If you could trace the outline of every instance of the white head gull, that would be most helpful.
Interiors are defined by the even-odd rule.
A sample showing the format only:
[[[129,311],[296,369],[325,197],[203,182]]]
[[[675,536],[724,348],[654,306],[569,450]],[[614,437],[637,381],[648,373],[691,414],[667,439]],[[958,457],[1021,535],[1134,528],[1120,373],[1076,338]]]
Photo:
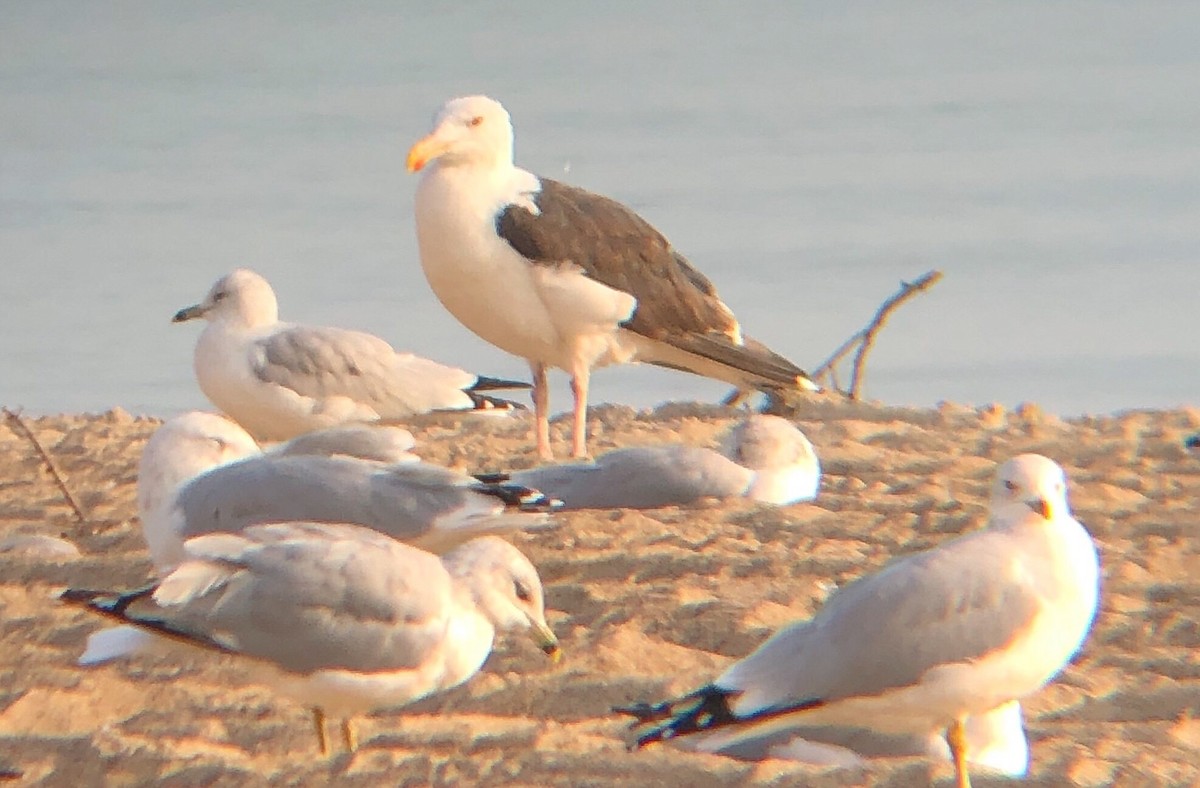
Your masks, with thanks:
[[[971,758],[966,721],[1032,694],[1056,676],[1081,646],[1091,626],[1098,603],[1099,564],[1096,548],[1086,529],[1070,515],[1063,469],[1045,457],[1026,453],[1001,465],[994,484],[989,525],[927,551],[895,559],[883,569],[836,590],[817,614],[782,629],[708,685],[684,697],[658,704],[639,704],[619,711],[636,716],[637,746],[684,736],[705,735],[707,750],[724,750],[746,741],[810,727],[860,728],[880,733],[923,736],[944,731],[960,787],[969,785],[967,765]]]
[[[511,473],[477,476],[484,481],[509,481],[538,490],[564,504],[565,509],[629,508],[638,509],[692,505],[707,499],[747,498],[763,504],[786,505],[816,498],[821,470],[811,443],[792,423],[778,416],[754,414],[735,425],[724,438],[721,451],[703,447],[672,444],[618,449],[605,453],[592,462],[549,465]]]
[[[139,465],[138,500],[143,532],[157,571],[165,574],[183,559],[183,542],[190,537],[213,532],[239,532],[250,526],[266,522],[305,521],[361,525],[438,554],[477,536],[550,526],[547,514],[559,504],[536,491],[515,483],[483,483],[466,474],[423,462],[403,449],[412,448],[412,434],[398,428],[360,425],[311,433],[262,452],[239,426],[215,414],[191,412],[167,421],[148,440]]]
[[[197,341],[193,363],[200,388],[214,405],[260,440],[287,440],[303,433],[342,424],[397,420],[436,410],[512,409],[512,403],[487,397],[481,391],[508,388],[526,388],[528,384],[483,377],[408,353],[397,352],[383,339],[361,331],[279,322],[276,295],[266,279],[249,269],[237,269],[217,280],[201,303],[177,311],[173,323],[202,318],[209,322]]]
[[[513,163],[513,128],[507,111],[493,98],[474,96],[450,100],[438,113],[432,132],[413,146],[407,159],[410,171],[424,170],[414,201],[421,265],[436,296],[456,318],[477,335],[508,352],[527,359],[532,368],[539,457],[550,459],[546,369],[557,367],[570,374],[575,398],[573,456],[586,456],[586,409],[591,368],[639,360],[728,382],[745,390],[815,390],[803,370],[757,343],[745,340],[739,323],[708,280],[671,246],[667,239],[633,211],[616,201],[518,169]]]
[[[560,652],[555,635],[545,621],[542,583],[534,567],[515,547],[494,536],[471,540],[441,558],[358,526],[289,522],[253,526],[238,534],[210,534],[188,540],[183,563],[152,585],[125,594],[77,589],[66,590],[61,599],[118,620],[160,642],[164,639],[250,658],[266,669],[265,679],[283,693],[311,707],[322,752],[327,754],[326,713],[342,716],[343,741],[349,751],[358,747],[350,717],[367,710],[403,705],[462,683],[477,673],[491,651],[496,631],[529,630],[545,653],[556,659]]]

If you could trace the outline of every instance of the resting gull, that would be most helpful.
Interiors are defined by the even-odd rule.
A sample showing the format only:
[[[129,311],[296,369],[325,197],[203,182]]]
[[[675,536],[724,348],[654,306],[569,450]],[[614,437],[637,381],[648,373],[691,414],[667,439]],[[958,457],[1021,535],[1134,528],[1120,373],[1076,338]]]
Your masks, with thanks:
[[[415,217],[421,264],[433,291],[446,308],[471,331],[505,351],[527,359],[532,369],[538,455],[549,460],[547,368],[563,368],[571,377],[574,400],[573,456],[586,456],[586,409],[591,368],[638,360],[728,382],[747,390],[814,390],[815,386],[798,366],[743,336],[740,324],[708,279],[671,246],[665,237],[630,209],[616,201],[518,169],[513,163],[513,128],[507,111],[494,99],[473,95],[448,101],[437,114],[432,132],[410,148],[408,170],[424,171],[415,196]]]
[[[526,383],[483,377],[408,353],[397,352],[383,339],[361,331],[279,322],[277,299],[268,281],[249,269],[237,269],[218,280],[201,303],[177,311],[173,323],[202,318],[209,321],[196,344],[193,364],[201,390],[214,405],[260,440],[285,440],[306,432],[349,422],[393,421],[438,410],[507,410],[518,406],[480,393],[496,389],[527,388]]]
[[[563,503],[565,509],[625,508],[638,509],[692,505],[706,499],[744,498],[779,506],[816,498],[821,470],[811,443],[792,423],[778,416],[754,414],[735,425],[725,437],[721,451],[700,447],[669,445],[625,448],[604,453],[593,462],[550,465],[504,474],[477,475],[482,481],[510,481],[533,488]]]
[[[302,523],[279,523],[251,527],[238,534],[210,534],[187,541],[185,561],[155,584],[124,594],[71,589],[61,598],[164,638],[252,658],[268,668],[266,679],[285,694],[311,707],[322,753],[327,755],[326,715],[342,716],[343,744],[352,752],[358,746],[350,718],[368,710],[403,705],[462,683],[478,672],[491,650],[496,630],[530,629],[542,650],[557,658],[558,643],[544,616],[543,590],[536,570],[516,548],[494,536],[469,541],[441,558],[372,531],[355,526]]]
[[[895,559],[880,571],[837,590],[815,617],[785,627],[707,686],[681,698],[654,705],[640,704],[620,711],[636,716],[637,746],[705,732],[712,750],[799,727],[852,726],[889,734],[925,735],[944,730],[960,786],[969,785],[966,720],[1035,692],[1054,677],[1081,646],[1093,621],[1098,601],[1099,566],[1096,548],[1087,531],[1069,513],[1063,469],[1045,457],[1026,453],[1000,466],[993,489],[989,526],[925,552]]]
[[[405,446],[406,431],[364,426],[313,433],[261,453],[241,428],[217,415],[193,412],[168,420],[149,438],[139,464],[138,499],[143,532],[158,572],[170,571],[183,557],[183,540],[208,532],[236,532],[258,523],[295,520],[362,525],[433,552],[442,552],[462,542],[485,534],[548,526],[547,513],[559,504],[520,483],[483,483],[465,474],[412,459],[399,463],[383,463],[353,455],[376,453],[396,457],[396,451],[382,452],[381,447]]]

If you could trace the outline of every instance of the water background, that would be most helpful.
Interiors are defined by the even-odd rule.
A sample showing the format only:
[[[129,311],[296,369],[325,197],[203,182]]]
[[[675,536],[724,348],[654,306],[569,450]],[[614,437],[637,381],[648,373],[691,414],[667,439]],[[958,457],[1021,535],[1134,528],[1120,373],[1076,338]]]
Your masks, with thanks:
[[[433,112],[450,96],[482,92],[502,100],[514,116],[520,165],[623,200],[661,229],[718,287],[749,333],[812,369],[864,322],[901,281],[939,267],[945,281],[897,312],[869,360],[867,396],[899,404],[1034,402],[1063,415],[1179,405],[1200,400],[1200,45],[1200,5],[1187,3],[1045,2],[846,4],[836,2],[374,3],[297,2],[208,3],[14,0],[0,4],[0,403],[38,413],[93,411],[116,406],[162,416],[205,404],[190,371],[198,324],[170,325],[174,310],[199,300],[216,277],[242,264],[273,281],[286,319],[364,329],[433,358],[489,374],[526,377],[526,365],[470,335],[436,303],[418,266],[411,208],[416,179],[403,169],[407,147],[428,131]],[[728,387],[679,373],[636,366],[599,371],[591,398],[647,406],[669,399],[714,399]],[[560,376],[551,399],[556,411],[569,407],[569,391]]]

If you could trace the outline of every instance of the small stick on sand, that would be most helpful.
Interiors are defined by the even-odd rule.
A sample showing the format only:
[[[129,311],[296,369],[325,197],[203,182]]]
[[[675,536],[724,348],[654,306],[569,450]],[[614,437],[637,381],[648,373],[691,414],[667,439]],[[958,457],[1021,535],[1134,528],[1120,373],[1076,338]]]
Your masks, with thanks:
[[[928,289],[942,279],[943,273],[934,269],[911,282],[902,282],[900,290],[889,298],[881,305],[868,325],[844,342],[827,360],[814,370],[810,376],[816,383],[827,377],[834,389],[843,393],[853,402],[860,399],[867,355],[873,346],[876,337],[894,310],[913,296]],[[853,359],[850,389],[844,392],[839,388],[836,375],[836,367],[857,345],[857,351]]]
[[[19,414],[5,407],[3,412],[15,431],[23,434],[34,447],[50,471],[51,475],[81,524],[86,523],[87,519],[82,510],[66,483],[62,474],[51,456],[38,440]]]

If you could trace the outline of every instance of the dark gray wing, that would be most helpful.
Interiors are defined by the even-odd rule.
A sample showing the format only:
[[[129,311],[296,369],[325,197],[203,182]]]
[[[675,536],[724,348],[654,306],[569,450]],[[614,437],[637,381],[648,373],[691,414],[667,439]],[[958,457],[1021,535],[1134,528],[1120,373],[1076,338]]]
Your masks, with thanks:
[[[558,264],[569,261],[603,284],[636,297],[638,306],[625,327],[646,337],[663,340],[673,335],[714,333],[730,339],[740,335],[736,319],[719,298],[712,283],[671,246],[665,237],[638,215],[616,201],[546,178],[540,178],[541,192],[531,196],[540,214],[518,204],[509,205],[496,217],[497,232],[518,252],[534,263]]]
[[[541,191],[528,196],[539,209],[536,213],[518,202],[507,205],[496,217],[496,232],[518,252],[534,264],[552,265],[572,264],[596,281],[637,298],[634,314],[622,325],[637,334],[751,376],[750,380],[767,387],[812,387],[802,369],[758,343],[746,346],[736,317],[720,299],[713,284],[670,245],[665,237],[634,212],[614,200],[545,178],[540,178]],[[647,358],[649,362],[705,374],[679,359]]]

